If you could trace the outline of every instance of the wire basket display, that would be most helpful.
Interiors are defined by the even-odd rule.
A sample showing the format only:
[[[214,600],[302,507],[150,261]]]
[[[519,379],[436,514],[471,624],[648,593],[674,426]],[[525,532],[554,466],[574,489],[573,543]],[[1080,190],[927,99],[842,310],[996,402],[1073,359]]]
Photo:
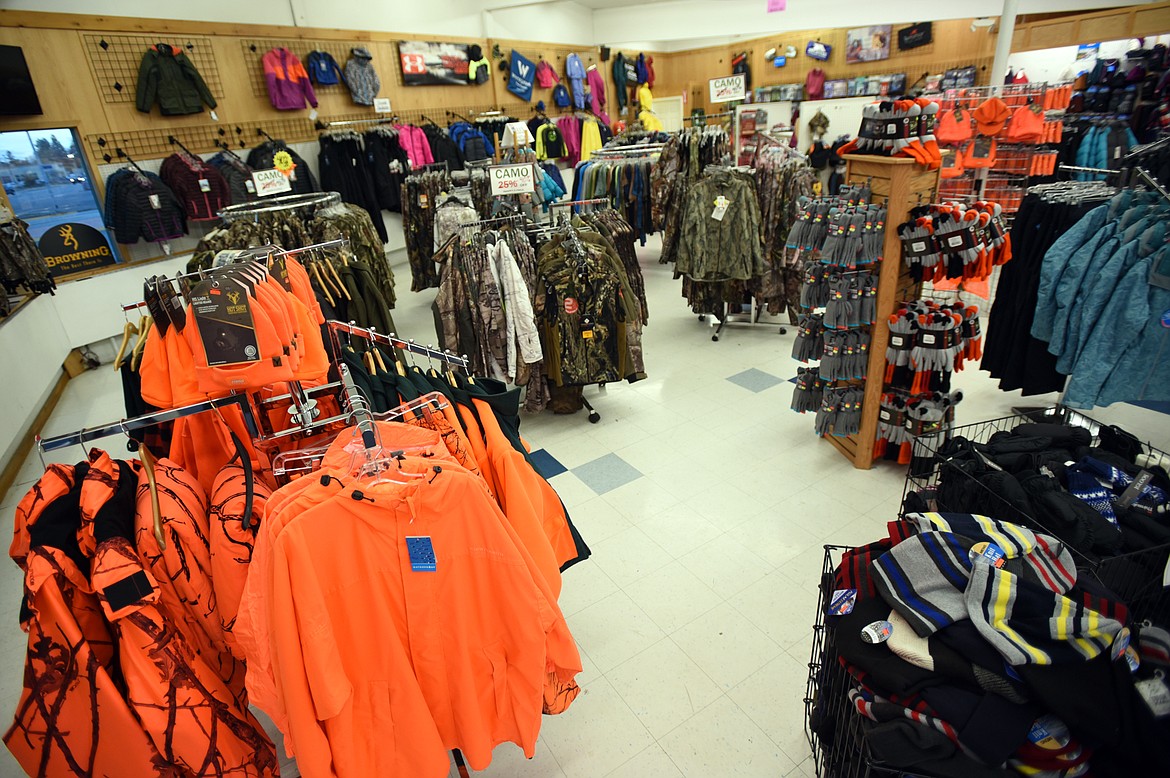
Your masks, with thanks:
[[[986,443],[996,432],[1009,431],[1024,422],[1056,423],[1085,428],[1090,432],[1094,445],[1098,442],[1102,425],[1091,417],[1063,406],[1023,410],[1019,414],[951,428],[941,435],[915,439],[912,460],[903,491],[903,504],[910,493],[915,491],[927,496],[938,512],[965,512],[962,506],[949,504],[944,475],[950,479],[965,479],[976,484],[981,494],[982,513],[997,519],[1013,522],[1050,535],[1056,535],[1041,520],[1024,512],[960,467],[937,454],[938,448],[947,440],[961,436],[975,443]],[[1170,556],[1170,543],[1098,559],[1089,557],[1070,548],[1079,570],[1096,578],[1128,605],[1134,620],[1150,619],[1161,623],[1170,623],[1170,588],[1163,587],[1163,574]],[[1144,442],[1141,451],[1147,456],[1166,457],[1166,453]]]
[[[824,557],[816,618],[814,625],[805,700],[805,733],[811,749],[816,773],[823,778],[866,778],[882,776],[904,776],[908,778],[933,778],[931,776],[885,765],[872,754],[863,735],[864,718],[851,709],[847,694],[849,689],[860,687],[838,659],[835,630],[825,619],[827,597],[831,596],[833,575],[843,553],[851,549],[847,546],[825,545]]]

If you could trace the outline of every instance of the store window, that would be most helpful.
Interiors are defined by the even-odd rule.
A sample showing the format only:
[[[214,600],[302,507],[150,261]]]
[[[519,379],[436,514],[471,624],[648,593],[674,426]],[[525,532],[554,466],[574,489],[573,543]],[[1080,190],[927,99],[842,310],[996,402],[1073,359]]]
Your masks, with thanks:
[[[15,215],[27,223],[30,236],[36,241],[55,277],[59,278],[96,269],[120,261],[104,225],[91,171],[80,149],[76,130],[69,128],[20,131],[0,132],[0,182]]]

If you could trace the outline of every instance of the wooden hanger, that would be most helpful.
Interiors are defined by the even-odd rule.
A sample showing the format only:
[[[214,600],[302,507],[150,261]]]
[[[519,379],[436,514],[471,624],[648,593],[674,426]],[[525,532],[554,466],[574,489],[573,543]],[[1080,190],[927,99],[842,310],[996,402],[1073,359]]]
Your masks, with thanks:
[[[321,273],[317,262],[309,262],[309,266],[322,292],[330,305],[335,307],[336,303],[333,298],[330,285],[326,282]]]
[[[162,527],[161,514],[158,495],[158,489],[155,474],[155,468],[156,460],[146,446],[140,442],[138,452],[147,478],[148,488],[150,494],[154,534],[160,549],[166,549],[166,543]]]
[[[114,360],[113,365],[115,371],[120,370],[124,361],[127,349],[129,347],[132,336],[139,333],[139,329],[134,323],[127,321],[124,326],[122,340]]]
[[[142,321],[139,326],[139,338],[134,347],[131,356],[131,369],[136,372],[139,368],[144,350],[148,337],[153,325],[153,319],[148,316],[144,316]]]

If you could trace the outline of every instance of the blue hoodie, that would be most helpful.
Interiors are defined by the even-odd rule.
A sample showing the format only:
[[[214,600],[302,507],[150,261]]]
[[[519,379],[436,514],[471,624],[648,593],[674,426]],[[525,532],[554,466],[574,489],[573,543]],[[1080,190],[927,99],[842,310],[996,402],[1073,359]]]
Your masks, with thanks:
[[[586,70],[579,56],[573,52],[566,57],[566,76],[570,83],[574,105],[578,110],[583,110],[585,106],[585,93],[584,80],[586,76]]]

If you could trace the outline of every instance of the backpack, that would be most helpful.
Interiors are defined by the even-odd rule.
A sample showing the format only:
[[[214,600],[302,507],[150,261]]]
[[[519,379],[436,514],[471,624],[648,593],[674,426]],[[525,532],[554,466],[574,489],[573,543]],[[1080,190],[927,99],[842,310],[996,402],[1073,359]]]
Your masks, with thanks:
[[[553,89],[552,96],[552,100],[557,107],[564,108],[569,107],[571,103],[571,99],[568,90],[564,84],[558,83]]]

